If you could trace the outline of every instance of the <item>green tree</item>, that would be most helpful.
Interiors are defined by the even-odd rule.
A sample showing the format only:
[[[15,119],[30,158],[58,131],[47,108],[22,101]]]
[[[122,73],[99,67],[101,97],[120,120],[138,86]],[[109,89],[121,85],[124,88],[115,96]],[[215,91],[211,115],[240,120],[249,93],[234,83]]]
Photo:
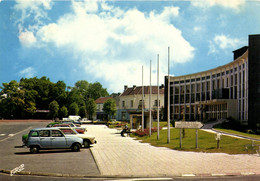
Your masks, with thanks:
[[[79,109],[79,115],[81,118],[85,118],[86,116],[86,106],[81,106]]]
[[[109,99],[106,101],[105,102],[103,106],[103,110],[107,115],[108,113],[109,118],[114,118],[116,114],[116,103],[114,99]]]
[[[74,103],[70,104],[69,109],[69,114],[72,115],[78,115],[79,111],[79,108],[77,103],[76,102],[72,102]]]
[[[53,119],[57,117],[58,116],[59,106],[58,102],[54,100],[55,101],[52,101],[49,105],[50,114]]]
[[[88,93],[88,97],[93,99],[95,100],[101,97],[105,97],[109,95],[105,87],[104,89],[102,86],[99,82],[95,82],[95,83],[89,85]]]
[[[90,98],[86,101],[86,108],[89,120],[90,118],[91,120],[93,116],[96,112],[96,104],[94,99]]]
[[[1,101],[1,107],[0,114],[2,117],[11,118],[18,118],[23,116],[23,109],[25,104],[24,97],[25,91],[20,89],[19,84],[19,83],[14,80],[13,80],[9,82],[11,83],[2,83],[3,87],[1,87],[2,90],[0,96],[6,97]]]
[[[68,109],[64,106],[62,106],[59,111],[59,116],[61,120],[63,117],[67,117],[68,115]]]

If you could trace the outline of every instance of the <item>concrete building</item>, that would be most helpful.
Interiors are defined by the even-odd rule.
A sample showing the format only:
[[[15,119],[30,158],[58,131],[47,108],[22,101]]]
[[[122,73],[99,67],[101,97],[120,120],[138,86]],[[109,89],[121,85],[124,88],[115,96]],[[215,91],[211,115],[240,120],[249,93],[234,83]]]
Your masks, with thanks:
[[[144,86],[144,90],[142,91],[142,86],[133,86],[132,88],[128,88],[128,86],[124,86],[124,91],[120,96],[120,97],[117,114],[117,120],[130,122],[133,128],[138,128],[140,125],[142,121],[142,92],[145,92],[144,93],[144,127],[146,127],[149,121],[149,102],[150,86]],[[158,103],[157,98],[158,87],[156,86],[151,86],[151,102],[152,116],[152,120],[157,118],[157,104],[160,104],[159,105],[160,109],[162,109],[164,105],[164,87],[162,86],[159,87],[159,103]],[[163,112],[162,110],[161,113]]]
[[[247,125],[253,129],[257,127],[260,129],[260,35],[249,35],[249,45],[233,51],[234,56],[234,60],[227,64],[205,71],[181,76],[169,77],[170,85],[170,119],[179,120],[183,119],[192,121],[195,120],[204,121],[222,119],[226,119],[231,117],[243,125]],[[168,76],[165,76],[165,109],[168,106]],[[167,108],[165,112],[167,116]]]

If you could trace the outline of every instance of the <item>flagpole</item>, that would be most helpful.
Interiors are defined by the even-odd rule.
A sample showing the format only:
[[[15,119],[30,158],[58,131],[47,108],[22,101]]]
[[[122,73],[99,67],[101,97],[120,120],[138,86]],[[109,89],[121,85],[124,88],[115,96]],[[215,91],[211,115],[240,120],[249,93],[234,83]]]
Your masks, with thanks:
[[[143,65],[142,67],[142,133],[144,130],[144,92],[143,79]]]
[[[150,62],[150,84],[149,99],[149,136],[151,136],[151,127],[152,123],[151,114],[151,59]]]
[[[169,77],[170,71],[170,47],[168,47],[168,96],[167,94],[168,98],[167,111],[167,119],[168,131],[167,142],[169,145],[170,141],[170,75]]]
[[[159,140],[159,125],[160,127],[159,122],[159,53],[157,56],[157,140]]]

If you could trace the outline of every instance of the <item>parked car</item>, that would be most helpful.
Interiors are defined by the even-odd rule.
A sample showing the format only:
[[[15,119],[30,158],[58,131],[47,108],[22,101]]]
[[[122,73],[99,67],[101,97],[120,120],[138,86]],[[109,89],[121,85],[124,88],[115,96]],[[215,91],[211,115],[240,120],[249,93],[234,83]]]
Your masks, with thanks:
[[[60,122],[53,122],[49,123],[46,127],[52,127],[56,124],[63,124]]]
[[[70,127],[75,128],[75,129],[78,133],[83,134],[87,131],[85,127],[75,127],[77,126],[72,123],[68,123],[70,124],[56,124],[52,126],[55,127]]]
[[[89,124],[93,123],[93,120],[88,120],[87,118],[83,118],[83,119],[79,121],[83,124]]]
[[[29,132],[28,139],[26,146],[29,148],[31,153],[37,153],[42,149],[70,149],[75,152],[80,151],[80,147],[81,148],[83,143],[83,139],[72,135],[67,135],[63,133],[60,129],[56,128],[35,128],[37,129],[33,129]]]
[[[95,124],[106,124],[106,121],[98,119],[92,122]]]
[[[70,120],[65,120],[67,121],[62,121],[62,123],[68,124],[72,123],[77,126],[80,127],[82,123],[80,121]]]
[[[76,128],[68,127],[60,127],[59,129],[66,135],[74,135],[79,137],[83,139],[83,144],[84,148],[89,148],[91,144],[95,144],[98,142],[95,139],[95,137],[87,134],[80,134],[74,129]]]
[[[106,123],[109,125],[116,125],[121,124],[121,122],[116,120],[117,119],[111,119]]]

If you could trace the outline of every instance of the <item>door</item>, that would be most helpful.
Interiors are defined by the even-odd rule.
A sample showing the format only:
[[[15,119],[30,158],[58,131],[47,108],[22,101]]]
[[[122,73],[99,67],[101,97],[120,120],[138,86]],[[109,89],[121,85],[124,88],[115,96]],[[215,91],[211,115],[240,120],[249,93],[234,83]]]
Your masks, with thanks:
[[[60,132],[62,131],[56,130],[52,130],[51,141],[52,139],[52,148],[67,148],[67,143],[66,139],[62,133]]]
[[[51,143],[50,130],[41,130],[40,132],[39,130],[40,144],[43,149],[44,148],[51,148]]]

